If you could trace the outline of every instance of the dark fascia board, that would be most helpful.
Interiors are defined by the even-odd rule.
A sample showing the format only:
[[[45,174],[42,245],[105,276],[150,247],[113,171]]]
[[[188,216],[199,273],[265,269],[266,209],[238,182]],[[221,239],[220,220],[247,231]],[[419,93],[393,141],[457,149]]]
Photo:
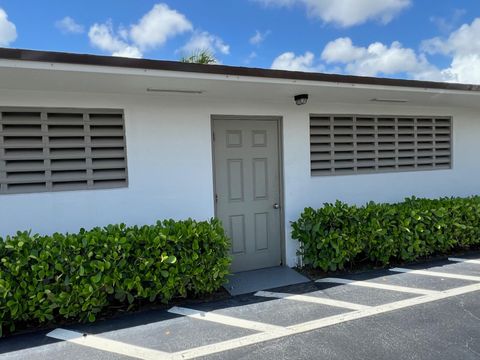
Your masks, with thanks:
[[[80,65],[106,66],[111,67],[143,69],[209,74],[218,75],[241,76],[277,79],[299,80],[350,84],[354,84],[431,89],[480,92],[480,85],[451,83],[384,78],[316,73],[255,68],[218,65],[207,65],[158,60],[125,58],[121,57],[105,56],[59,52],[4,48],[0,48],[0,59],[31,61]]]

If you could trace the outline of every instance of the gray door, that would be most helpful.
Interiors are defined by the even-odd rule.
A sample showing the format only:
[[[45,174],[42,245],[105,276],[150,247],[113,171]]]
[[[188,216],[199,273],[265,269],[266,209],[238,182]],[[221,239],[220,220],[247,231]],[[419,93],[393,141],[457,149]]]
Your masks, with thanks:
[[[236,272],[281,265],[280,209],[279,134],[277,120],[239,120],[213,119],[214,141],[216,210],[217,217],[221,220],[228,235],[231,240],[231,253],[233,258],[232,271]]]

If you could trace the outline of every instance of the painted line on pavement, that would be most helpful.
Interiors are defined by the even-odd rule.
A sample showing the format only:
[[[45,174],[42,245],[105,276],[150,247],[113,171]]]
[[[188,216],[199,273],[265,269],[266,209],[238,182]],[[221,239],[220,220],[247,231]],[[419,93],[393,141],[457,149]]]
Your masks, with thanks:
[[[84,336],[80,333],[63,329],[57,329],[51,332],[47,336],[72,343],[117,354],[144,360],[171,360],[192,359],[239,348],[323,328],[346,322],[390,312],[436,301],[473,292],[480,291],[480,283],[451,289],[378,306],[362,308],[363,309],[293,325],[285,328],[273,325],[265,324],[212,313],[203,313],[196,310],[177,308],[179,312],[188,313],[193,317],[211,321],[215,320],[230,323],[233,327],[241,324],[245,327],[258,329],[262,328],[266,331],[217,343],[202,346],[173,353],[168,353],[108,339],[95,335]],[[425,275],[467,279],[480,279],[472,276],[397,268],[391,271],[415,273]]]
[[[438,272],[423,270],[417,270],[402,268],[393,268],[389,271],[396,272],[407,273],[421,275],[437,277],[448,278],[471,281],[480,282],[480,277],[476,276],[465,275],[449,273],[442,272]]]
[[[458,262],[467,263],[476,264],[480,265],[480,260],[472,259],[454,258],[448,258],[448,260],[454,262]]]
[[[378,283],[379,282],[364,281],[360,281],[347,279],[337,278],[324,278],[315,281],[318,283],[336,283],[348,285],[364,287],[385,290],[422,295],[426,295],[438,293],[438,291],[418,288],[414,288],[394,285]]]
[[[192,309],[185,308],[179,307],[174,307],[167,311],[175,314],[187,316],[191,318],[213,322],[225,325],[243,328],[260,332],[271,332],[288,333],[287,328],[279,326],[253,321],[242,319],[224,315],[218,314],[211,312],[204,312]]]
[[[50,332],[46,336],[60,340],[62,340],[79,345],[100,350],[144,360],[169,360],[173,359],[172,354],[160,351],[112,340],[93,335],[87,335],[85,336],[81,333],[59,328]]]
[[[287,334],[275,333],[275,332],[255,334],[239,338],[182,351],[173,354],[179,359],[192,359],[203,356],[206,356],[255,344],[288,336],[302,333],[358,319],[390,312],[418,305],[432,302],[477,291],[480,291],[480,283],[443,291],[433,294],[416,297],[409,299],[369,308],[307,322],[287,327],[291,332]]]
[[[349,302],[312,296],[300,295],[284,293],[272,292],[264,291],[260,291],[254,294],[256,296],[274,298],[291,300],[312,303],[331,306],[336,307],[344,308],[352,310],[362,310],[371,307],[369,306],[363,305]]]
[[[480,291],[480,283],[439,292],[435,294],[421,296],[381,305],[360,311],[342,314],[323,319],[315,320],[297,325],[288,327],[296,332],[298,331],[305,332],[344,322],[381,314],[414,306],[428,303],[444,299],[469,293],[477,291]]]

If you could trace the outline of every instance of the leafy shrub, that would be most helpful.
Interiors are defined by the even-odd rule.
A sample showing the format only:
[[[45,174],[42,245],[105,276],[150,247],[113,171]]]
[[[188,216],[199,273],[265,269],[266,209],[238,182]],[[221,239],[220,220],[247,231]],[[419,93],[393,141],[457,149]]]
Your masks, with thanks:
[[[444,198],[433,200],[428,199],[408,198],[402,203],[390,204],[378,204],[371,202],[361,207],[351,206],[338,201],[334,204],[324,204],[323,208],[317,210],[306,208],[299,219],[292,223],[292,237],[300,242],[300,252],[306,265],[326,271],[342,269],[347,265],[353,266],[357,263],[366,260],[382,265],[386,265],[393,261],[413,261],[434,254],[446,253],[454,249],[465,249],[480,245],[480,196],[465,198]]]
[[[54,234],[50,236],[31,235],[27,232],[19,232],[14,236],[0,239],[0,327],[13,332],[17,323],[39,324],[64,319],[77,319],[81,321],[94,321],[100,312],[113,302],[129,304],[129,309],[136,300],[143,300],[167,302],[177,295],[212,293],[224,283],[230,264],[228,253],[229,243],[218,220],[206,222],[165,220],[152,226],[130,227],[123,225],[110,225],[104,228],[95,228],[89,231],[83,229],[77,234]]]

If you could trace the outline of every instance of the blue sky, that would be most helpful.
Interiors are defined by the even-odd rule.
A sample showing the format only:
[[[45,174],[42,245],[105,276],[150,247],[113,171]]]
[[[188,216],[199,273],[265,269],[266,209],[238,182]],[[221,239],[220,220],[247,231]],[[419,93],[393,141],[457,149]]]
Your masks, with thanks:
[[[114,0],[47,0],[0,0],[0,46],[10,47],[175,60],[197,48],[209,48],[221,64],[309,71],[314,71],[472,83],[480,83],[480,0],[238,0]]]

